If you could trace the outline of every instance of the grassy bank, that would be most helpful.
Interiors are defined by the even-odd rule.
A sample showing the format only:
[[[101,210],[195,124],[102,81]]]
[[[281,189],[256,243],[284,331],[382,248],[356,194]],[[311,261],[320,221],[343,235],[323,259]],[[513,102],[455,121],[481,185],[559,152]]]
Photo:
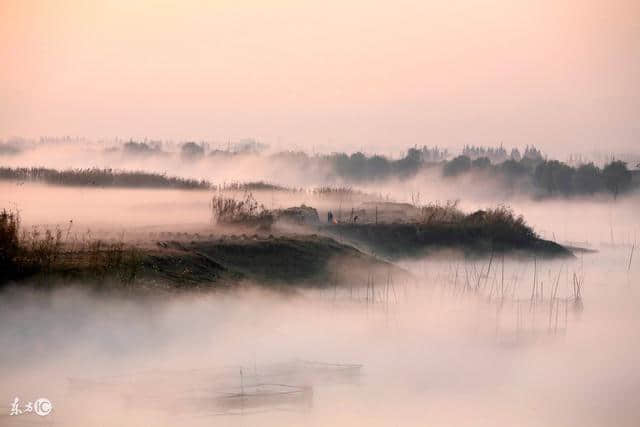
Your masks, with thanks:
[[[501,206],[494,209],[482,210],[467,214],[459,210],[454,202],[443,205],[434,204],[408,208],[410,212],[406,213],[403,221],[391,222],[380,222],[372,220],[383,213],[376,211],[375,217],[371,212],[360,212],[364,219],[357,222],[352,218],[347,221],[326,225],[321,228],[324,233],[369,251],[391,259],[423,256],[440,249],[451,249],[458,250],[469,256],[489,256],[493,253],[506,253],[547,257],[556,257],[573,256],[569,250],[553,242],[541,239],[525,221],[522,216],[516,216],[509,208]]]
[[[0,285],[10,282],[30,279],[41,281],[56,278],[74,277],[80,279],[101,280],[108,279],[124,285],[132,283],[136,278],[142,264],[142,251],[138,248],[127,245],[121,241],[107,241],[96,239],[70,237],[70,229],[64,230],[59,228],[42,230],[36,227],[29,230],[22,229],[19,215],[15,212],[4,210],[0,212]]]
[[[138,171],[122,171],[118,170],[93,168],[60,170],[45,168],[20,168],[0,167],[0,180],[12,180],[22,182],[35,182],[55,185],[93,187],[151,188],[167,188],[189,190],[205,190],[211,188],[211,184],[207,181],[168,176],[164,174],[151,173]]]
[[[0,214],[0,285],[11,283],[29,283],[45,287],[54,286],[58,283],[80,282],[90,286],[137,289],[220,289],[247,282],[273,287],[316,286],[358,285],[366,282],[369,275],[385,276],[391,271],[401,271],[387,263],[333,239],[316,235],[225,235],[214,237],[148,242],[135,245],[117,241],[69,238],[68,230],[21,230],[19,215],[4,210]]]

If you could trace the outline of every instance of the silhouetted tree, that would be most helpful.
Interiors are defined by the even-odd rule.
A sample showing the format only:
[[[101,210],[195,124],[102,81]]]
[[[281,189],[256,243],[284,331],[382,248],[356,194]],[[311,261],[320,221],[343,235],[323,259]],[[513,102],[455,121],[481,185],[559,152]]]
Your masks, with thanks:
[[[463,148],[462,155],[466,156],[473,160],[484,157],[488,158],[492,162],[496,163],[500,163],[508,159],[507,152],[502,145],[496,148],[492,147],[488,147],[474,146],[465,145]]]
[[[181,154],[182,158],[188,160],[192,160],[203,157],[205,153],[204,147],[203,145],[199,145],[194,142],[188,142],[183,144],[181,148]]]
[[[614,195],[614,199],[616,199],[620,192],[624,191],[630,186],[632,179],[632,173],[628,170],[626,162],[620,161],[613,161],[604,167],[602,173],[604,180],[604,184],[609,191]]]
[[[421,153],[421,160],[424,162],[434,163],[435,162],[439,162],[447,159],[449,155],[448,149],[441,149],[438,147],[431,148],[424,146],[420,149]]]
[[[145,142],[136,142],[131,140],[123,145],[123,150],[126,154],[141,155],[145,155],[157,153],[161,152],[159,145],[150,145]]]
[[[563,163],[556,160],[552,160],[550,161],[544,161],[537,166],[534,173],[534,181],[536,185],[547,190],[548,194],[552,195],[557,191],[566,195],[571,193],[572,189],[572,184],[574,169]]]
[[[422,155],[421,151],[415,148],[410,148],[404,158],[400,159],[395,162],[395,168],[399,176],[405,177],[410,176],[416,173],[422,165]]]
[[[584,164],[578,167],[574,175],[574,188],[576,192],[589,194],[593,194],[599,191],[603,188],[603,179],[601,170],[591,162],[587,164]]]
[[[445,164],[443,171],[444,176],[456,176],[460,174],[468,171],[471,167],[471,161],[469,157],[462,155],[453,159]]]
[[[510,179],[517,177],[520,177],[527,174],[529,170],[522,162],[514,160],[508,160],[502,163],[498,166],[500,171]]]
[[[482,169],[486,169],[490,167],[491,166],[491,162],[489,158],[487,157],[480,157],[472,161],[471,165],[473,168]]]
[[[542,161],[543,159],[542,152],[534,146],[526,146],[523,157],[523,159],[528,159],[538,161]]]
[[[352,154],[349,158],[349,174],[353,177],[357,179],[362,179],[366,176],[367,170],[367,157],[361,152],[357,152]]]
[[[370,178],[386,177],[390,174],[391,170],[390,162],[386,157],[378,155],[374,155],[369,159],[368,164],[368,170]]]

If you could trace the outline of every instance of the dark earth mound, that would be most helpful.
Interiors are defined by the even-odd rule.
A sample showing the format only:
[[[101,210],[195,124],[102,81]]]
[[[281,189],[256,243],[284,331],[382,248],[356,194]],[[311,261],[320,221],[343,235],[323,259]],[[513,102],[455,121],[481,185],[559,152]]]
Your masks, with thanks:
[[[397,259],[423,256],[433,251],[441,249],[451,249],[458,250],[468,256],[488,256],[492,253],[502,253],[514,255],[534,255],[542,258],[565,257],[573,257],[571,251],[556,243],[533,236],[514,233],[509,230],[501,230],[481,224],[439,224],[431,225],[415,223],[402,223],[390,224],[386,223],[374,224],[369,223],[361,224],[346,223],[327,225],[321,228],[322,232],[343,242],[355,245],[364,250],[391,259]]]
[[[317,286],[323,286],[366,281],[367,274],[387,272],[392,269],[398,274],[405,274],[401,270],[370,255],[365,254],[351,246],[339,243],[331,238],[314,235],[296,235],[259,237],[255,235],[251,237],[245,236],[226,236],[219,239],[184,242],[172,241],[158,243],[158,249],[152,251],[144,257],[142,277],[174,282],[186,285],[212,283],[226,284],[243,280],[265,284],[291,284]]]

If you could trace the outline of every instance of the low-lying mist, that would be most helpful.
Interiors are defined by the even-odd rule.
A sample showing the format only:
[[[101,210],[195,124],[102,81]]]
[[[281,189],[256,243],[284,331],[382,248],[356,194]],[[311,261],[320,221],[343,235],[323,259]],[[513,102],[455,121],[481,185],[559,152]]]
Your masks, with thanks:
[[[546,262],[495,260],[488,270],[486,261],[440,260],[426,259],[403,263],[416,277],[415,281],[378,282],[374,290],[333,289],[313,290],[284,295],[251,286],[231,292],[153,296],[102,294],[84,290],[78,284],[48,292],[13,288],[4,290],[0,299],[1,397],[8,405],[16,396],[26,401],[46,396],[55,406],[50,418],[28,417],[28,422],[52,422],[58,425],[242,425],[258,423],[262,425],[528,425],[597,426],[616,420],[616,426],[636,425],[640,412],[629,396],[636,392],[640,380],[635,361],[638,350],[635,314],[640,295],[634,281],[639,267],[637,260],[627,271],[627,250],[610,249],[569,261]],[[304,389],[306,398],[244,403],[238,407],[220,404],[221,396],[251,390],[257,384]],[[305,369],[306,363],[361,367],[349,374]],[[576,305],[572,288],[573,273],[582,278],[581,304]],[[14,425],[27,418],[2,415],[2,425]],[[534,299],[530,296],[534,279],[538,284]]]
[[[89,159],[92,166],[144,170],[206,180],[225,188],[189,190],[47,185],[33,182],[0,181],[0,207],[18,211],[23,227],[59,228],[64,239],[113,237],[148,243],[183,232],[204,236],[237,233],[233,228],[212,223],[212,197],[216,194],[247,196],[271,210],[303,205],[317,208],[321,225],[328,225],[330,210],[335,219],[356,224],[354,213],[366,203],[376,211],[389,200],[411,207],[457,200],[465,214],[507,203],[542,237],[577,248],[576,257],[548,261],[531,256],[515,259],[500,255],[469,259],[447,252],[425,258],[400,260],[395,274],[372,276],[362,270],[357,283],[328,283],[311,288],[290,282],[286,292],[262,281],[225,288],[199,286],[187,291],[139,292],[129,287],[98,288],[77,278],[52,287],[42,286],[47,276],[4,287],[0,292],[0,425],[207,425],[467,425],[636,426],[640,416],[634,397],[640,386],[640,374],[636,367],[640,264],[636,246],[639,229],[637,193],[574,198],[531,198],[479,174],[443,180],[439,169],[426,170],[409,177],[353,184],[325,180],[327,170],[303,170],[285,162],[268,162],[253,154],[233,160],[208,158],[187,161],[176,156],[127,157],[98,147],[83,153],[46,147],[4,157],[9,166],[84,167]],[[48,417],[8,415],[15,397],[26,403],[45,396],[55,408]],[[264,180],[297,189],[246,188],[228,183]],[[254,238],[250,233],[229,239],[235,249]],[[272,233],[317,233],[313,229],[293,226]],[[256,248],[274,247],[270,230]],[[185,242],[162,246],[168,254]],[[333,264],[351,274],[354,265]],[[301,240],[291,240],[288,247],[302,247]],[[242,258],[241,268],[256,261]],[[236,259],[249,252],[236,251]]]
[[[419,197],[432,200],[486,200],[499,201],[520,199],[584,198],[594,200],[606,200],[627,194],[637,194],[639,182],[637,155],[626,154],[623,161],[615,161],[613,157],[595,164],[578,155],[564,162],[549,158],[534,147],[527,147],[523,155],[516,149],[510,156],[504,148],[465,147],[461,156],[435,147],[413,147],[393,158],[377,154],[351,153],[308,153],[300,151],[282,151],[274,152],[213,150],[192,142],[173,146],[167,151],[150,143],[116,143],[79,141],[75,143],[65,142],[42,142],[13,154],[0,154],[3,167],[20,168],[42,167],[59,170],[96,168],[100,170],[152,173],[195,181],[191,182],[165,183],[166,187],[177,186],[198,188],[198,182],[217,188],[240,182],[264,181],[294,189],[329,185],[348,186],[403,200]],[[152,186],[141,179],[136,185],[133,179],[120,179],[109,186]],[[92,185],[99,187],[105,183],[99,180]],[[146,148],[127,149],[129,145]],[[496,149],[503,155],[495,156]]]
[[[101,232],[118,234],[122,232],[195,231],[211,230],[211,199],[213,191],[187,191],[160,189],[127,189],[70,187],[0,182],[0,206],[19,210],[25,226],[59,226],[65,231],[71,224],[72,233]],[[632,245],[640,233],[640,226],[635,218],[640,202],[640,196],[629,196],[618,200],[556,199],[533,201],[523,197],[507,201],[491,198],[461,199],[459,205],[465,212],[490,208],[506,202],[516,213],[524,215],[525,219],[542,237],[563,243],[596,246],[603,243]],[[395,184],[389,183],[374,188],[379,192],[361,193],[350,191],[336,191],[335,195],[320,195],[311,191],[252,191],[254,198],[268,209],[280,209],[304,204],[318,209],[323,221],[328,210],[345,217],[368,201],[382,203],[387,200],[420,204],[438,200],[442,202],[456,198],[446,198],[445,190],[413,183]],[[236,191],[229,194],[241,197],[246,192]]]

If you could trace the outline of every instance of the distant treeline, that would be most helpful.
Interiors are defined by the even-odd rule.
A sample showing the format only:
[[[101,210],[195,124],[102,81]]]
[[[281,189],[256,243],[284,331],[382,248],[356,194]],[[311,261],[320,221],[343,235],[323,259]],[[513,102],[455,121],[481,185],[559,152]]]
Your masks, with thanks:
[[[361,152],[352,153],[308,154],[302,151],[283,151],[264,155],[266,146],[250,139],[227,146],[227,150],[210,150],[206,143],[187,142],[180,146],[180,158],[184,161],[204,161],[208,158],[226,162],[232,162],[245,156],[261,156],[268,163],[277,167],[290,168],[312,174],[329,182],[360,183],[390,179],[404,179],[412,177],[423,171],[435,171],[447,179],[464,176],[489,177],[520,193],[528,194],[534,197],[591,195],[610,192],[614,197],[640,187],[640,171],[631,171],[625,162],[611,160],[601,167],[592,163],[585,163],[573,166],[556,160],[548,160],[537,147],[527,146],[523,152],[515,148],[508,151],[503,146],[495,147],[464,146],[461,155],[454,157],[445,149],[424,146],[410,148],[399,158],[391,158],[377,154],[368,155]],[[62,171],[40,168],[20,169],[0,168],[0,179],[13,179],[25,181],[40,181],[52,184],[159,188],[204,189],[213,188],[209,182],[167,176],[163,174],[115,171],[111,169],[78,169]],[[131,156],[150,155],[170,155],[162,147],[161,142],[140,142],[130,141],[115,149]],[[276,190],[277,185],[257,182],[250,184],[236,184],[246,190]],[[6,145],[1,148],[8,153],[14,145]]]
[[[456,170],[456,163],[449,167],[450,151],[436,147],[430,147],[425,146],[410,148],[400,159],[391,159],[382,155],[367,155],[361,152],[350,154],[342,153],[320,154],[310,156],[304,152],[281,152],[270,155],[272,159],[285,161],[307,170],[313,169],[325,171],[346,181],[358,181],[381,180],[389,178],[406,178],[414,175],[426,168],[437,166],[445,167],[445,176],[453,175],[449,169]],[[529,163],[543,160],[541,152],[534,147],[527,147],[522,155],[518,149],[513,149],[508,155],[504,148],[489,148],[465,146],[462,153],[468,153],[462,157],[478,164],[490,164],[507,160]]]
[[[356,182],[360,181],[381,180],[394,177],[401,178],[411,177],[421,170],[425,165],[436,164],[444,161],[449,155],[449,151],[437,147],[431,148],[425,146],[421,148],[410,148],[404,156],[399,159],[391,159],[385,156],[376,154],[369,156],[361,152],[357,152],[352,154],[338,153],[309,155],[301,151],[288,151],[280,152],[270,155],[270,159],[287,163],[306,170],[324,171],[330,175],[338,177],[346,181]]]
[[[180,144],[180,154],[183,159],[188,160],[196,160],[202,158],[206,155],[214,156],[219,155],[250,154],[258,154],[266,150],[268,146],[252,139],[241,139],[239,142],[227,144],[226,150],[215,149],[209,150],[209,143],[203,142],[198,143],[191,141]],[[122,152],[127,155],[166,155],[170,153],[163,150],[163,144],[159,141],[152,141],[138,142],[131,140],[122,145]],[[107,151],[118,151],[118,147],[113,147]]]
[[[359,182],[392,178],[404,178],[415,176],[419,171],[440,168],[443,178],[448,179],[471,174],[476,174],[496,179],[511,187],[519,186],[517,190],[532,193],[531,196],[578,196],[609,192],[615,197],[622,193],[639,188],[640,182],[632,177],[640,171],[630,171],[625,162],[612,160],[601,168],[592,163],[583,164],[579,166],[571,166],[559,161],[545,159],[540,150],[532,146],[526,148],[522,154],[515,148],[508,154],[504,148],[487,148],[466,146],[462,152],[466,153],[447,161],[448,154],[446,150],[424,148],[410,148],[402,158],[396,160],[378,155],[368,156],[360,152],[349,155],[344,153],[310,156],[302,152],[284,152],[271,155],[275,159],[287,160],[307,170],[312,166],[323,166],[333,175],[347,181]]]
[[[639,171],[632,172],[623,161],[611,161],[602,168],[590,163],[574,167],[556,160],[537,159],[524,158],[519,161],[510,159],[498,164],[492,164],[488,159],[483,157],[472,160],[466,156],[459,156],[443,164],[443,176],[452,177],[475,173],[500,179],[506,184],[510,186],[520,185],[520,189],[527,188],[533,188],[536,196],[565,196],[563,197],[590,195],[608,192],[612,194],[614,198],[621,194],[638,188],[640,183],[632,177]]]
[[[80,186],[113,187],[142,188],[164,188],[187,189],[208,189],[212,186],[208,181],[188,179],[168,176],[164,174],[151,173],[136,171],[119,171],[111,169],[97,169],[99,168],[59,170],[44,168],[20,168],[0,167],[0,180],[15,180],[21,182],[40,182],[55,185]]]

